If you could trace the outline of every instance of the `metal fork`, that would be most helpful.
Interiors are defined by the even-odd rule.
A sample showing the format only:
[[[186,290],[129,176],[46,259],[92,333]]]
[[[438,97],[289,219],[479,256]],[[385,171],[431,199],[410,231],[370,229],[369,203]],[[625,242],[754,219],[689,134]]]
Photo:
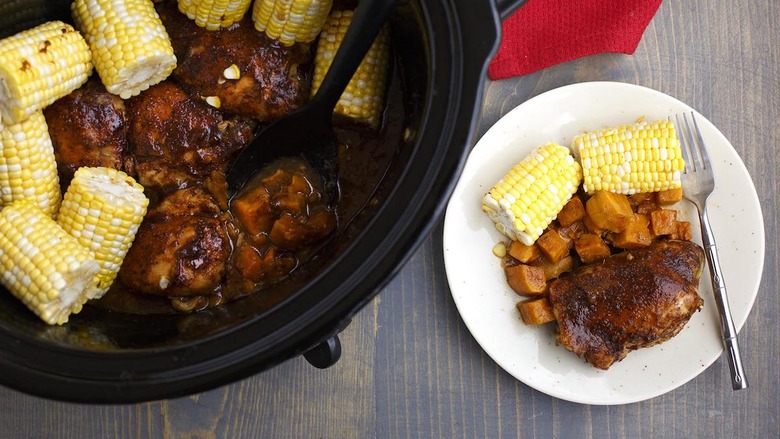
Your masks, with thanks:
[[[728,360],[734,390],[746,389],[748,384],[743,367],[737,339],[737,332],[731,315],[725,283],[724,283],[715,241],[707,215],[707,200],[714,188],[714,175],[703,139],[693,112],[690,112],[691,124],[686,114],[675,116],[679,132],[682,154],[685,161],[685,168],[682,175],[683,196],[696,205],[699,215],[701,227],[702,240],[709,268],[712,285],[721,323],[721,334]]]

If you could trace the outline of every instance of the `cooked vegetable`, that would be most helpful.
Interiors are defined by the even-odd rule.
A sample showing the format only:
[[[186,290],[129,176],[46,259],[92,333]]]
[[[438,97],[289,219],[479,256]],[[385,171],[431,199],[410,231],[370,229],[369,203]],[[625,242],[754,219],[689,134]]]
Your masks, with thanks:
[[[335,112],[358,122],[363,123],[375,129],[380,126],[380,118],[384,104],[385,89],[389,66],[389,29],[386,25],[378,35],[341,96],[335,108]],[[353,16],[353,11],[334,11],[330,15],[317,43],[314,72],[312,84],[312,96],[317,92],[345,35]]]
[[[249,8],[252,0],[178,0],[178,9],[198,25],[212,31],[228,27],[241,20]]]
[[[290,46],[297,42],[308,43],[314,40],[320,33],[327,19],[333,4],[332,0],[255,0],[252,13],[252,18],[258,31],[265,32],[270,38],[278,40],[285,45]]]
[[[556,319],[549,301],[545,296],[540,298],[527,300],[517,303],[516,307],[520,313],[523,322],[528,325],[537,325],[557,320]]]
[[[71,26],[60,21],[52,21],[22,32],[10,37],[0,40],[0,114],[3,124],[10,125],[21,121],[74,90],[86,82],[92,69],[91,53],[83,37]]]
[[[677,229],[675,234],[670,235],[670,239],[685,240],[691,240],[692,238],[691,224],[687,221],[677,221],[676,224]]]
[[[518,241],[512,241],[508,250],[508,254],[515,259],[523,263],[527,263],[536,260],[541,256],[541,252],[536,244],[526,245]]]
[[[575,249],[580,258],[583,263],[589,263],[604,259],[609,256],[610,256],[611,252],[607,244],[599,235],[591,233],[583,233],[575,243]]]
[[[525,296],[533,296],[541,294],[546,290],[547,286],[543,268],[524,264],[520,264],[513,266],[506,266],[505,271],[507,281],[510,286],[517,294]]]
[[[668,205],[676,203],[682,199],[682,186],[677,188],[669,189],[657,192],[657,201],[659,205]]]
[[[569,226],[577,221],[582,219],[585,215],[585,209],[581,199],[577,196],[573,196],[563,207],[556,218],[559,224],[564,227]]]
[[[176,66],[176,59],[167,33],[151,1],[147,0],[75,0],[71,6],[74,21],[85,37],[92,52],[95,68],[108,91],[121,97],[127,99],[166,79]]]
[[[569,249],[566,242],[556,230],[549,230],[536,240],[536,243],[543,254],[548,261],[555,263],[559,261],[568,255]]]
[[[532,264],[542,268],[544,273],[545,279],[548,281],[555,279],[564,273],[570,271],[574,268],[574,259],[568,254],[556,262],[551,262],[545,258],[541,258]]]
[[[98,282],[95,288],[89,291],[88,298],[95,299],[102,297],[112,284],[133,241],[145,214],[149,201],[143,193],[143,187],[123,172],[103,167],[82,167],[76,171],[73,179],[64,196],[57,221],[64,230],[76,238],[81,245],[91,250],[100,264],[100,272],[97,277]]]
[[[60,204],[61,194],[54,152],[47,125],[42,112],[37,111],[20,123],[0,127],[0,208],[21,199],[30,199],[46,214],[52,217],[56,214]]]
[[[482,209],[495,223],[497,229],[511,239],[520,241],[527,245],[532,245],[558,214],[562,208],[577,190],[581,180],[581,169],[566,147],[551,142],[539,147],[511,169],[483,198]]]
[[[673,122],[668,121],[659,121],[651,123],[643,122],[584,133],[574,138],[572,144],[572,150],[578,155],[583,169],[584,189],[589,195],[600,189],[623,194],[631,194],[639,192],[652,192],[681,187],[681,172],[684,168],[684,161],[681,155],[680,145]]]
[[[0,211],[0,264],[3,268],[0,281],[16,297],[48,324],[61,324],[67,322],[70,314],[79,312],[88,299],[87,292],[94,288],[100,267],[93,254],[59,226],[45,213],[28,200],[20,200]]]
[[[653,236],[649,228],[649,219],[644,215],[640,214],[636,214],[629,219],[626,227],[612,237],[612,244],[616,247],[626,249],[634,249],[649,246],[653,240]]]
[[[615,232],[620,232],[627,226],[629,221],[634,215],[627,197],[624,195],[601,190],[595,193],[586,201],[586,209],[588,216],[599,229],[606,229]]]
[[[659,209],[649,212],[652,231],[655,236],[659,236],[672,234],[677,231],[676,221],[677,211],[666,209]]]

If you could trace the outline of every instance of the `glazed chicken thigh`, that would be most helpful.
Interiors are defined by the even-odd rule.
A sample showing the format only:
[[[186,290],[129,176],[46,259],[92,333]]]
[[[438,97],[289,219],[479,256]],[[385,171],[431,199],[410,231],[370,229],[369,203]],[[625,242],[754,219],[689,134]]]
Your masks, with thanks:
[[[651,246],[614,255],[599,263],[587,265],[555,281],[550,285],[549,296],[558,325],[558,342],[599,369],[608,369],[613,363],[622,359],[632,350],[651,346],[665,341],[676,335],[704,303],[697,290],[704,263],[704,250],[691,241],[659,241]]]
[[[139,182],[146,188],[180,188],[193,181],[205,179],[214,171],[223,170],[235,153],[252,139],[256,123],[247,117],[226,115],[198,99],[193,98],[174,82],[166,81],[150,88],[139,95],[126,101],[128,125],[127,139],[134,158]]]
[[[119,275],[122,282],[137,292],[148,294],[168,296],[186,296],[212,293],[222,280],[230,253],[230,243],[225,224],[218,206],[212,196],[199,187],[195,186],[173,192],[164,198],[156,207],[149,211],[137,234],[133,245],[127,255]]]
[[[208,31],[198,26],[178,10],[175,2],[171,1],[159,7],[159,13],[171,39],[178,65],[173,74],[174,79],[202,98],[213,96],[220,98],[220,109],[229,112],[249,116],[261,121],[270,121],[280,118],[303,104],[308,95],[309,81],[300,66],[309,62],[311,57],[309,45],[298,44],[287,47],[255,30],[250,15],[246,15],[242,21],[227,28],[216,31]],[[231,73],[226,73],[234,64],[236,69]]]
[[[45,117],[54,149],[62,186],[66,188],[75,171],[81,166],[103,166],[125,171],[129,174],[133,175],[133,162],[127,153],[126,128],[126,111],[124,102],[117,96],[108,93],[98,79],[94,77],[82,87],[55,102],[44,110]]]

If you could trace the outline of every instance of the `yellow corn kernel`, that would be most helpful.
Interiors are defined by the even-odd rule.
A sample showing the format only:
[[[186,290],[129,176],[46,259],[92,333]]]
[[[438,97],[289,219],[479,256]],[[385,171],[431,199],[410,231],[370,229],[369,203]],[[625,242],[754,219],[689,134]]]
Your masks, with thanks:
[[[278,40],[285,45],[290,46],[297,42],[308,43],[315,40],[319,34],[332,8],[333,0],[255,0],[252,13],[252,18],[257,30],[266,33],[270,38]]]
[[[90,251],[79,244],[76,239],[64,231],[47,215],[28,200],[20,200],[4,208],[0,213],[0,282],[47,324],[64,324],[71,314],[78,313],[88,299],[86,292],[94,287],[95,277],[101,268]]]
[[[0,117],[5,125],[18,123],[79,87],[86,82],[92,70],[91,53],[84,38],[71,26],[60,21],[52,21],[4,39],[0,40]]]
[[[563,207],[577,190],[582,179],[581,167],[574,159],[567,148],[555,143],[551,142],[539,147],[511,169],[482,199],[482,209],[494,222],[498,230],[513,240],[517,240],[526,245],[533,244],[543,231],[556,217]]]
[[[21,122],[0,128],[0,209],[20,199],[29,199],[48,215],[53,217],[59,208],[61,196],[54,151],[43,112],[37,111]]]
[[[660,121],[649,123],[642,119],[634,124],[583,133],[573,139],[572,148],[581,162],[584,180],[583,187],[588,194],[601,190],[630,195],[635,193],[654,192],[681,187],[681,173],[684,168],[684,162],[674,124],[670,121]]]
[[[252,0],[178,0],[178,6],[179,10],[198,25],[212,31],[228,27],[235,23],[240,21],[248,10]]]
[[[380,126],[380,119],[384,105],[385,90],[389,67],[389,28],[385,26],[375,40],[353,76],[339,100],[335,108],[336,113],[376,129]],[[316,49],[314,74],[312,84],[312,95],[316,94],[334,58],[352,20],[353,11],[333,11],[323,29]]]
[[[167,33],[151,1],[147,0],[75,0],[70,7],[77,27],[84,35],[92,52],[95,68],[108,91],[121,97],[127,99],[166,79],[176,66],[176,59]]]
[[[97,285],[87,293],[89,299],[101,298],[110,288],[133,241],[146,212],[149,201],[143,192],[143,187],[122,171],[103,167],[82,167],[77,170],[65,194],[58,216],[57,223],[68,233],[76,238],[80,244],[93,252],[100,265],[100,272],[97,276]]]

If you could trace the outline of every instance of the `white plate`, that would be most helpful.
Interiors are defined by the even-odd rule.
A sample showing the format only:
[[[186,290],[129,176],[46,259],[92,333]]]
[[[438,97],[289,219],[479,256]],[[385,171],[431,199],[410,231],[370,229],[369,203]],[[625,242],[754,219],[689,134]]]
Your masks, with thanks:
[[[689,106],[663,93],[631,84],[607,82],[591,82],[562,87],[532,98],[508,113],[487,132],[473,149],[446,211],[443,240],[445,267],[453,298],[466,325],[476,340],[491,358],[510,374],[531,387],[560,399],[589,404],[622,404],[645,400],[675,389],[695,377],[722,355],[719,323],[708,272],[703,273],[699,289],[705,305],[675,338],[654,347],[634,351],[606,371],[598,370],[555,343],[554,325],[525,326],[514,306],[521,299],[508,286],[498,258],[492,254],[492,247],[503,238],[481,209],[481,197],[516,163],[537,146],[552,140],[568,146],[573,136],[586,130],[628,123],[643,115],[650,121],[693,110]],[[742,161],[729,142],[712,123],[696,112],[696,117],[711,155],[717,186],[709,201],[709,213],[719,252],[733,316],[738,330],[744,324],[758,291],[764,260],[764,225],[756,190]],[[697,239],[699,231],[694,209],[689,203],[680,207],[681,213],[692,221],[694,235]],[[728,380],[717,385],[730,386]]]

